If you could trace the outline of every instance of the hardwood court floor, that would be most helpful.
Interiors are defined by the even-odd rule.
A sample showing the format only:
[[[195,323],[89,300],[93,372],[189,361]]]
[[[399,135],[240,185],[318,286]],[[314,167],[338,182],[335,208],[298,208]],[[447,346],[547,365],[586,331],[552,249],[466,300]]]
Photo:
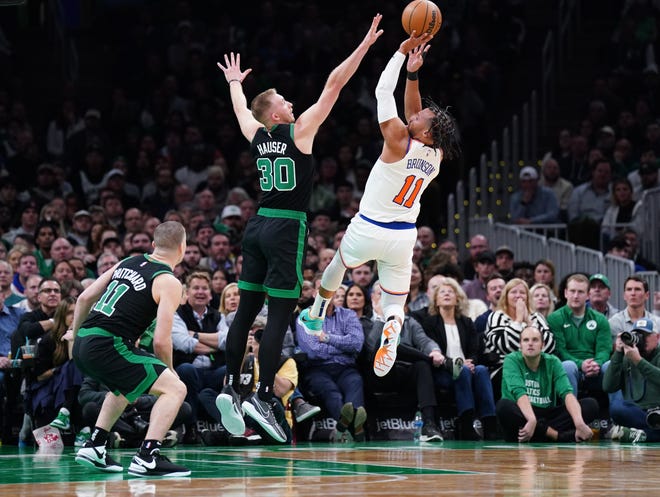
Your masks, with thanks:
[[[452,496],[591,496],[660,495],[660,444],[628,445],[603,441],[577,445],[527,445],[446,441],[441,444],[414,444],[410,442],[373,442],[361,444],[338,445],[301,443],[294,447],[252,447],[248,448],[184,446],[165,451],[173,460],[192,468],[192,477],[183,479],[145,479],[129,477],[127,473],[113,475],[91,472],[73,461],[74,448],[65,448],[62,454],[51,454],[11,447],[0,447],[0,497],[55,497],[64,496],[87,497],[152,497],[156,496],[193,497],[260,497],[353,496],[367,497]],[[113,450],[113,455],[127,467],[134,450]]]

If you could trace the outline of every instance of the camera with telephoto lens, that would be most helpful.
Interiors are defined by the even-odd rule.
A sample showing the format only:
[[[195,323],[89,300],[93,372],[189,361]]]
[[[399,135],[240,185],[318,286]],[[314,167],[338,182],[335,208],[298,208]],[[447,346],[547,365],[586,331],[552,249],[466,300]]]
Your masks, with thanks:
[[[643,340],[641,334],[633,331],[625,331],[620,334],[621,341],[626,345],[631,347],[636,346]]]

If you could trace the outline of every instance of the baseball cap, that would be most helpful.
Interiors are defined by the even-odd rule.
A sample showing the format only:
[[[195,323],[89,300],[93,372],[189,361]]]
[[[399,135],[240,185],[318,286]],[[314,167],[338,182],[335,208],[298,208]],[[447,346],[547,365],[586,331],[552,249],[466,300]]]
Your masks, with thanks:
[[[632,331],[641,331],[647,333],[656,333],[658,332],[654,329],[654,325],[652,319],[643,318],[637,320],[634,324]]]
[[[477,256],[476,261],[479,263],[487,263],[494,264],[496,263],[496,259],[495,254],[489,251],[486,251],[481,253]]]
[[[47,171],[53,173],[55,172],[55,168],[53,164],[47,163],[43,163],[39,165],[37,169],[37,173],[39,173],[43,171]]]
[[[502,245],[496,249],[495,254],[496,256],[500,254],[501,253],[508,253],[512,258],[514,257],[514,253],[510,247],[506,245]]]
[[[125,174],[123,170],[118,168],[112,168],[106,175],[106,179],[108,179],[114,176],[116,176],[118,175],[123,177]]]
[[[538,179],[539,175],[538,176],[538,172],[534,167],[530,166],[526,166],[521,169],[519,176],[520,180],[533,180]]]
[[[223,219],[234,216],[241,217],[241,208],[235,205],[228,205],[223,208],[221,216],[221,219]]]
[[[101,114],[99,110],[92,108],[91,108],[86,111],[84,118],[94,118],[99,119],[101,118]]]
[[[614,129],[610,126],[604,126],[600,129],[600,133],[610,134],[611,135],[615,135],[615,133]]]
[[[609,280],[604,274],[600,273],[597,273],[590,276],[589,281],[591,283],[596,280],[602,282],[608,289],[612,289],[611,288]]]
[[[658,170],[658,166],[656,162],[645,162],[640,165],[639,170],[639,175],[653,173],[657,171]]]
[[[75,212],[73,216],[73,219],[84,216],[91,217],[91,215],[89,211],[85,210],[80,210],[76,212]]]

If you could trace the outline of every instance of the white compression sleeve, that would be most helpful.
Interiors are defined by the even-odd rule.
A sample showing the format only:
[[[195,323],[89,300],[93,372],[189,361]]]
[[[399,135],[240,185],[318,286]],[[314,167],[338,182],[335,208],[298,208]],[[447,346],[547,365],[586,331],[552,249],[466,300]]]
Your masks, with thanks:
[[[381,75],[376,88],[375,94],[377,101],[378,122],[382,123],[398,116],[393,92],[394,93],[401,68],[406,56],[397,50],[386,66]]]

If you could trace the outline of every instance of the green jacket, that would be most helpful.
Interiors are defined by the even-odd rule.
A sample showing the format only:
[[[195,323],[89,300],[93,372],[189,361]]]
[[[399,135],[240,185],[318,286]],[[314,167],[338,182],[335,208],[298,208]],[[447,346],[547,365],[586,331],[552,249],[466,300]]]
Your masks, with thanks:
[[[584,317],[578,329],[572,320],[573,312],[567,305],[549,315],[547,319],[548,324],[554,335],[556,344],[555,353],[562,361],[570,360],[576,363],[577,367],[581,369],[583,360],[593,358],[601,366],[609,360],[612,349],[612,339],[608,320],[603,314],[591,308],[586,309]]]
[[[558,398],[564,399],[568,393],[573,393],[571,385],[560,361],[556,356],[542,352],[538,370],[533,371],[526,365],[521,350],[509,354],[505,357],[503,365],[502,392],[502,397],[516,402],[522,395],[527,395],[532,406],[542,408],[556,407]]]
[[[642,358],[636,367],[620,350],[613,353],[610,364],[603,377],[603,390],[610,393],[621,390],[625,400],[632,401],[641,408],[646,409],[660,406],[660,349],[656,348],[648,359]]]

